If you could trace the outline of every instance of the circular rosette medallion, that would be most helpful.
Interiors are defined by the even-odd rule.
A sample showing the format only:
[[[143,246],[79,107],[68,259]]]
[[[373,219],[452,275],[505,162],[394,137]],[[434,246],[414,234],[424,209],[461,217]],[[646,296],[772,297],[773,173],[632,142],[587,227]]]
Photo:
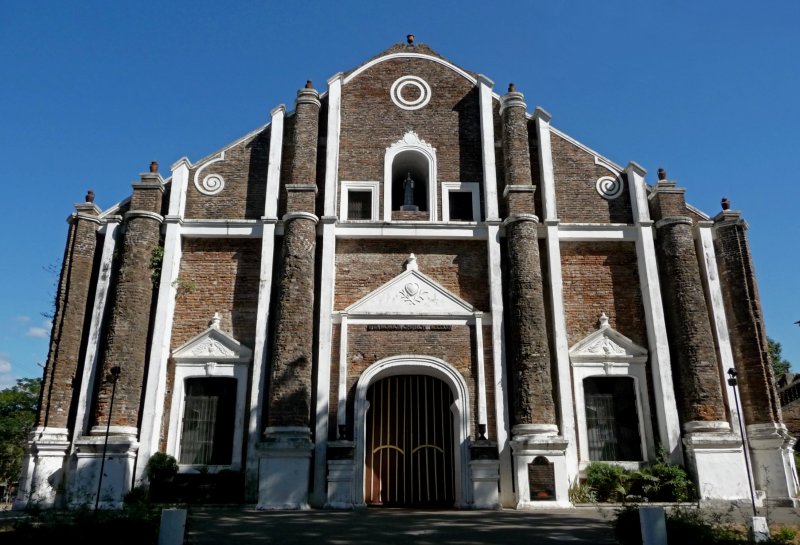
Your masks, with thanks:
[[[408,75],[398,78],[392,85],[390,91],[390,95],[393,102],[399,107],[406,110],[414,110],[419,109],[427,105],[431,97],[431,91],[430,87],[424,79],[414,76]]]

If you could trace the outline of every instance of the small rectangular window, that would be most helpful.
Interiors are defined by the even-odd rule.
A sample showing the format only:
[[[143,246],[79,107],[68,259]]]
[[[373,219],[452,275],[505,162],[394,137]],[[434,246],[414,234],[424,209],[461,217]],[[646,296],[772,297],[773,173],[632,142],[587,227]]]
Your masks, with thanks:
[[[452,221],[474,221],[473,204],[473,196],[472,192],[458,191],[448,191],[449,203],[449,219]]]
[[[372,206],[373,192],[370,190],[358,190],[350,189],[347,193],[348,197],[347,212],[347,220],[368,220],[372,219]]]

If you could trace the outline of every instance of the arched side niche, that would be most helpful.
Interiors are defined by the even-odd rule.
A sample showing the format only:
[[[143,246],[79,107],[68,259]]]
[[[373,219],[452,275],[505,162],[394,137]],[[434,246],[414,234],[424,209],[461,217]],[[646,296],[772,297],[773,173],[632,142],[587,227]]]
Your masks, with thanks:
[[[357,382],[355,396],[355,424],[354,428],[355,450],[355,464],[353,497],[355,505],[364,506],[364,484],[366,431],[365,427],[366,415],[368,409],[367,392],[371,384],[383,378],[398,375],[426,375],[440,379],[451,389],[454,401],[450,408],[453,420],[455,491],[456,507],[465,507],[472,502],[472,490],[470,485],[468,468],[469,454],[469,416],[468,412],[469,402],[468,387],[462,375],[454,368],[444,361],[430,356],[416,355],[404,355],[386,358],[377,362],[366,369]]]
[[[392,221],[392,211],[400,211],[404,201],[404,189],[403,182],[409,173],[415,182],[414,193],[414,200],[420,211],[427,212],[427,221],[437,221],[437,174],[436,149],[423,140],[413,131],[408,131],[402,139],[386,149],[384,169],[384,221]]]

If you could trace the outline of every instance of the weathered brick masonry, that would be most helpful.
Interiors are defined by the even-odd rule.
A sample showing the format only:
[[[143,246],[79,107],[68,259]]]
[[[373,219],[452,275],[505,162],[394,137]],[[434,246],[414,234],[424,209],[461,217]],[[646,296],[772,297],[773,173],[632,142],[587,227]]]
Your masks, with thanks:
[[[82,350],[86,314],[92,311],[87,307],[91,294],[91,283],[97,243],[98,209],[92,202],[94,194],[90,193],[85,204],[76,205],[76,212],[71,216],[67,242],[58,287],[49,353],[42,384],[37,425],[58,428],[66,428],[73,408],[74,387],[80,368],[80,357]]]

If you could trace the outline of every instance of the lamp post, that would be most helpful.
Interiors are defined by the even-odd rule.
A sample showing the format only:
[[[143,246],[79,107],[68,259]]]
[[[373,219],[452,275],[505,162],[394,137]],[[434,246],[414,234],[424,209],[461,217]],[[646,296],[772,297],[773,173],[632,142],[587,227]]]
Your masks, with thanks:
[[[113,406],[117,381],[121,372],[120,366],[115,366],[110,369],[110,375],[108,378],[112,384],[112,390],[109,408],[109,412],[102,457],[101,462],[95,506],[95,510],[96,512],[99,506],[101,488],[109,435],[113,410]]]
[[[751,498],[753,513],[753,517],[757,516],[757,512],[755,498],[755,493],[753,489],[753,478],[751,473],[751,469],[749,457],[749,450],[745,440],[745,434],[742,422],[741,413],[737,390],[736,386],[738,385],[737,376],[737,371],[731,367],[727,372],[729,376],[728,383],[733,389],[737,418],[741,436],[746,469],[748,477],[748,481]]]

